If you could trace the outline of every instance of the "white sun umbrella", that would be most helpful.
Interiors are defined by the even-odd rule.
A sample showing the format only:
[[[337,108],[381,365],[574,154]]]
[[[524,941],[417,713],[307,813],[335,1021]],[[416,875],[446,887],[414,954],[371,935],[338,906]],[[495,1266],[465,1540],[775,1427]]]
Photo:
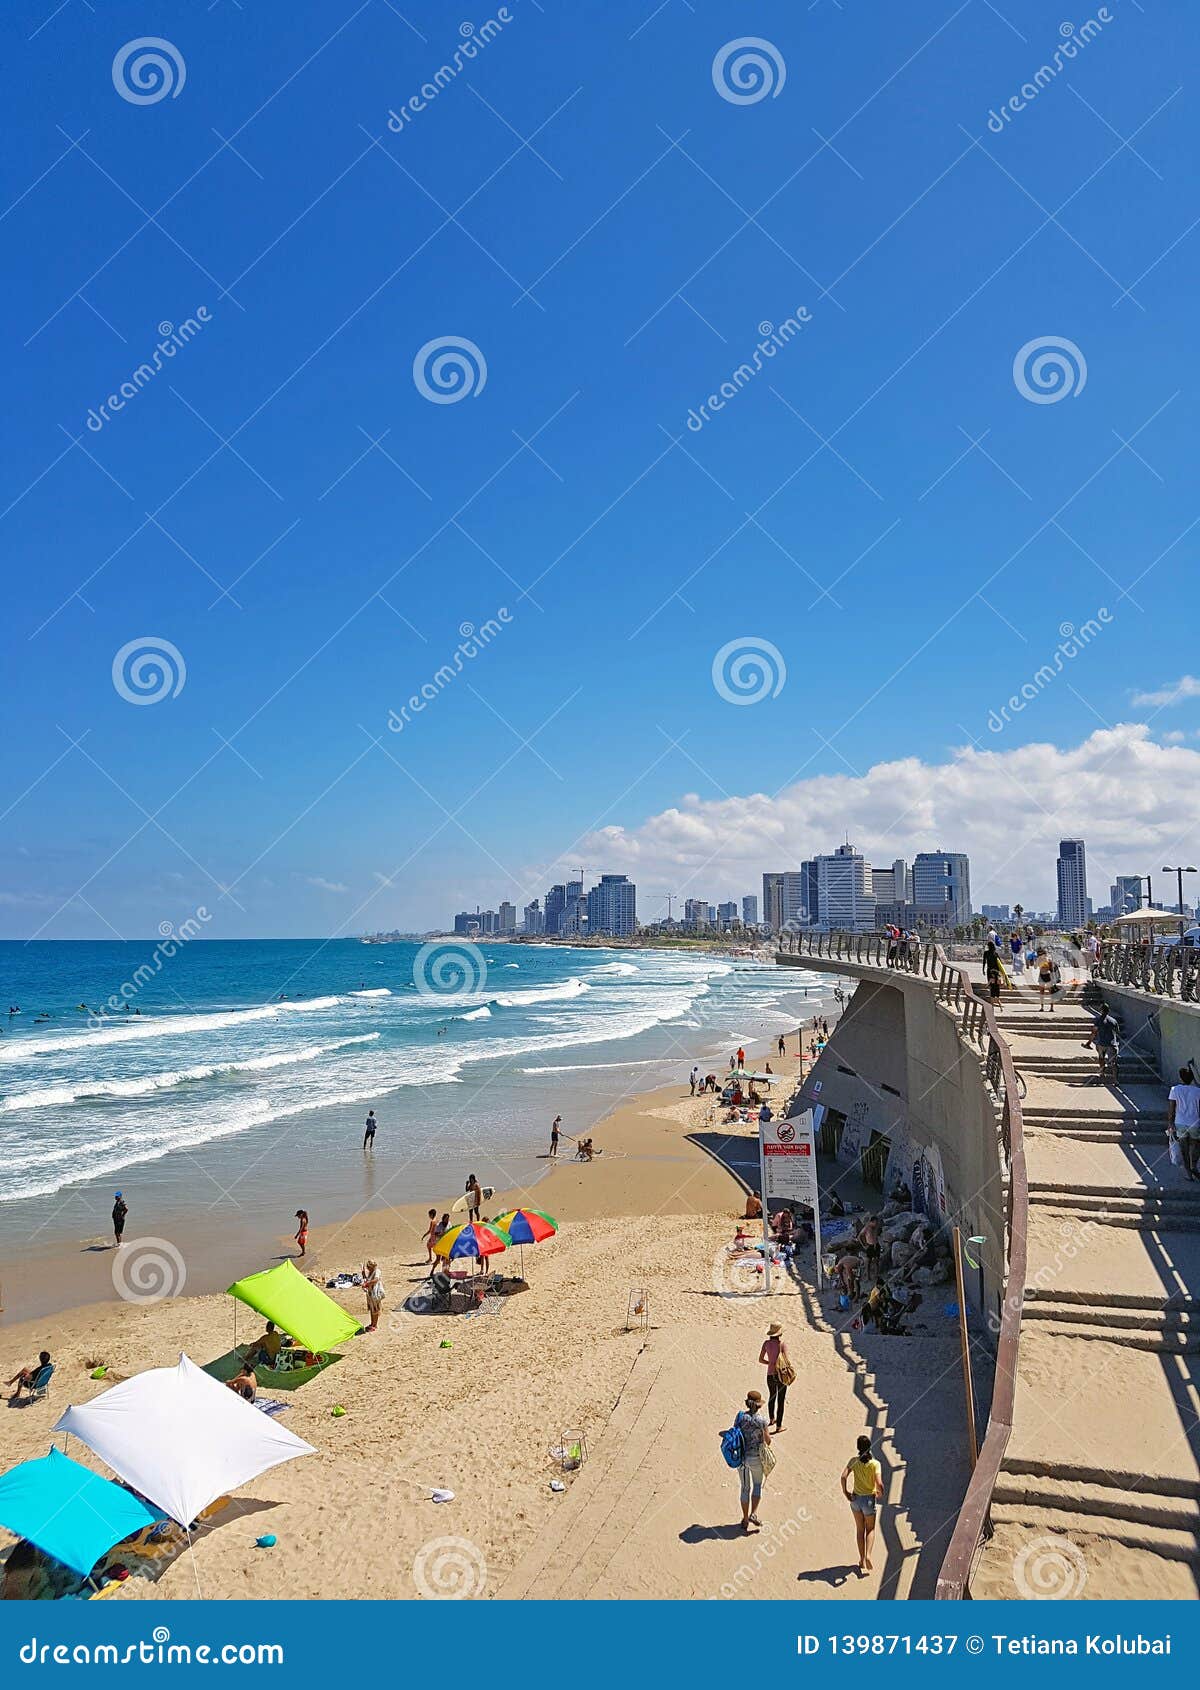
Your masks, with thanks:
[[[212,1502],[286,1460],[316,1452],[312,1447],[181,1355],[178,1367],[149,1370],[117,1385],[84,1405],[68,1407],[53,1429],[76,1436],[128,1484],[185,1528]]]

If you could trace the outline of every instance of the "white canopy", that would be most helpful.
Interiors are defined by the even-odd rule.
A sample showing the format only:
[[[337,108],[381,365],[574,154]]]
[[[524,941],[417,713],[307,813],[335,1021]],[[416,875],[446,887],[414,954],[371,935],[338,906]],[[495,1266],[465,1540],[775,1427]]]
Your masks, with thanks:
[[[1177,923],[1183,918],[1176,912],[1146,907],[1116,917],[1114,925],[1124,926],[1142,924]]]
[[[86,1405],[68,1407],[53,1429],[74,1435],[139,1493],[186,1527],[213,1501],[283,1461],[316,1452],[306,1443],[181,1355],[178,1367],[150,1370],[113,1387]]]

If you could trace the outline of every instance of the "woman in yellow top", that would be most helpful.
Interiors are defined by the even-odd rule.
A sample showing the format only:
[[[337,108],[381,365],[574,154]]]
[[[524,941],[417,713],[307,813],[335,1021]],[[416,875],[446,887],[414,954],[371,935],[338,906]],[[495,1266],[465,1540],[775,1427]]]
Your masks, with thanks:
[[[871,1551],[875,1528],[876,1507],[883,1497],[882,1471],[879,1462],[871,1456],[871,1439],[864,1435],[857,1438],[857,1455],[848,1462],[841,1476],[842,1491],[852,1510],[855,1525],[860,1577],[872,1570]],[[848,1481],[852,1481],[852,1489],[848,1487]]]

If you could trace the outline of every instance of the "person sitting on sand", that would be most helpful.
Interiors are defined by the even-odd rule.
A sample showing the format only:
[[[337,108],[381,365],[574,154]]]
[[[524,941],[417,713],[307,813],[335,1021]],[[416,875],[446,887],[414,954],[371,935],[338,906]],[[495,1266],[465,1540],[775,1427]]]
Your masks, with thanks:
[[[748,1193],[744,1218],[748,1220],[759,1220],[762,1216],[762,1204],[760,1198],[755,1192]]]
[[[257,1384],[256,1374],[253,1367],[249,1361],[244,1361],[238,1375],[226,1382],[228,1387],[248,1402],[252,1403],[256,1400]]]
[[[22,1390],[28,1391],[32,1389],[34,1379],[45,1368],[52,1365],[50,1352],[43,1350],[36,1365],[19,1370],[17,1374],[5,1382],[7,1387],[14,1387],[10,1400],[15,1400]]]
[[[247,1359],[252,1359],[257,1364],[273,1370],[282,1346],[282,1335],[277,1331],[273,1322],[268,1321],[261,1337],[247,1349]]]

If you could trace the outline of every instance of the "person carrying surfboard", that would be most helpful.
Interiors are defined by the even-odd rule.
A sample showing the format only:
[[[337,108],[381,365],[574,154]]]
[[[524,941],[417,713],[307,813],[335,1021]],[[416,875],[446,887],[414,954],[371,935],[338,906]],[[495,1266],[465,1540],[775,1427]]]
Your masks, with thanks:
[[[476,1176],[473,1172],[468,1178],[465,1189],[468,1211],[468,1223],[480,1220],[483,1193]]]

